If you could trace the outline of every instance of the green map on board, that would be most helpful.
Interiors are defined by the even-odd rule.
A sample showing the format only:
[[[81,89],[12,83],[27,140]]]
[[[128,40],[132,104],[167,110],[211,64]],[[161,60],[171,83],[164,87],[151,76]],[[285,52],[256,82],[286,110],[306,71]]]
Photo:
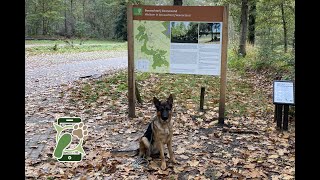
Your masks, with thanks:
[[[169,63],[170,55],[170,21],[141,21],[135,20],[133,26],[134,24],[134,54],[135,66],[138,71],[150,72],[159,73],[169,73],[170,69]]]

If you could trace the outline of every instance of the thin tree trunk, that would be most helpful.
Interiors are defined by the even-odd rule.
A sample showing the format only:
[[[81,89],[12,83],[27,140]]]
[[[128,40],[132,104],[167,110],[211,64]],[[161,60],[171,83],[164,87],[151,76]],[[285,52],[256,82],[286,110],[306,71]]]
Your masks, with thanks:
[[[46,35],[45,26],[45,18],[43,14],[42,19],[42,35]],[[42,13],[46,12],[45,11],[45,4],[44,0],[42,2]]]
[[[31,27],[32,30],[32,33],[30,34],[35,35],[37,35],[38,22],[36,21],[35,23],[31,25],[32,29]],[[38,5],[34,4],[34,12],[32,13],[36,14],[37,12],[37,6]]]
[[[65,16],[65,20],[64,18],[65,22],[64,21],[65,24],[65,35],[66,37],[68,33],[67,20],[67,2],[66,1],[68,0],[65,0],[65,10],[64,14]]]
[[[255,42],[255,27],[256,11],[256,1],[254,0],[252,0],[250,5],[249,12],[248,33],[248,42],[254,46]]]
[[[51,27],[49,25],[51,24],[49,22],[51,21],[47,20],[46,23],[46,33],[50,35],[51,35]]]
[[[248,16],[248,0],[242,0],[241,15],[241,27],[240,40],[239,51],[239,55],[244,56],[242,57],[246,56],[246,42],[247,32],[247,28],[248,20],[247,22]]]
[[[283,24],[284,38],[284,52],[287,53],[287,43],[288,45],[287,38],[287,30],[285,17],[284,10],[284,3],[283,1],[280,5],[281,7],[281,11]]]
[[[73,13],[73,0],[70,0],[70,10],[71,24],[70,22],[71,26],[71,36],[73,36],[75,32],[75,28],[74,25],[75,21],[74,23],[75,19]]]
[[[27,22],[28,8],[28,2],[29,1],[25,0],[25,36],[28,36],[28,29]]]
[[[83,5],[82,3],[83,9],[82,8],[83,13],[83,21],[85,21],[85,0],[83,0]]]
[[[182,6],[183,4],[183,0],[174,0],[174,1],[173,5],[177,5]]]
[[[294,52],[295,49],[295,30],[294,30],[293,42],[292,46]]]
[[[27,13],[25,13],[24,18],[24,29],[25,31],[24,32],[25,36],[28,36],[28,30],[27,17]]]
[[[25,36],[28,36],[28,31],[27,18],[26,19],[27,15],[26,14],[25,19]]]

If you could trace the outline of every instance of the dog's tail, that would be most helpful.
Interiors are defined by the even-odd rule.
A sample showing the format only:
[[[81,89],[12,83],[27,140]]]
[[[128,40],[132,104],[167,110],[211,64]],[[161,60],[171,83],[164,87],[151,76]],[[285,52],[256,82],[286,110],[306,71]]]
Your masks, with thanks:
[[[139,149],[134,149],[136,150],[114,150],[110,151],[113,156],[126,156],[133,157],[138,155],[139,153]]]

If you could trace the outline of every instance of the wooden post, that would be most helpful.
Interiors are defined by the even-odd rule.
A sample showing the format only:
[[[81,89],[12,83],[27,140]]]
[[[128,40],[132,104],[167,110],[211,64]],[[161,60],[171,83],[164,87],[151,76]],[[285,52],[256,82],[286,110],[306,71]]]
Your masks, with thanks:
[[[133,40],[134,42],[133,35],[133,16],[132,7],[133,7],[131,3],[129,3],[127,7],[127,27],[128,53],[128,99],[129,117],[133,118],[134,116],[135,118],[135,89],[134,64],[134,45]]]
[[[285,104],[284,107],[283,123],[283,130],[288,130],[288,117],[289,105]]]
[[[200,101],[200,111],[202,112],[203,111],[204,97],[205,91],[205,87],[201,87]]]
[[[224,124],[225,112],[225,103],[226,95],[225,97],[226,91],[226,81],[227,61],[227,56],[228,36],[228,25],[229,7],[225,5],[223,14],[222,35],[222,45],[221,64],[220,91],[219,111],[219,115],[218,122],[221,126],[222,125]]]
[[[277,106],[277,116],[276,114],[277,118],[277,127],[278,129],[282,129],[282,109],[283,105],[279,104],[275,105]]]
[[[278,111],[277,105],[275,105],[275,109],[274,118],[274,122],[276,122],[277,121],[277,117]]]

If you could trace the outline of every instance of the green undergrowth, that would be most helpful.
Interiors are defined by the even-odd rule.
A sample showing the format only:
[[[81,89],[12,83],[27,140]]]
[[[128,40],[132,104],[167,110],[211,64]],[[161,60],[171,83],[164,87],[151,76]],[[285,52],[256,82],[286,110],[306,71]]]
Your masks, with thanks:
[[[247,54],[245,57],[239,56],[235,48],[229,48],[228,53],[228,67],[239,72],[241,75],[245,75],[248,72],[254,72],[266,75],[266,77],[274,79],[291,80],[295,80],[295,58],[292,52],[283,53],[283,49],[276,49],[272,51],[268,51],[259,49],[258,47],[254,47],[249,45],[247,48]]]

